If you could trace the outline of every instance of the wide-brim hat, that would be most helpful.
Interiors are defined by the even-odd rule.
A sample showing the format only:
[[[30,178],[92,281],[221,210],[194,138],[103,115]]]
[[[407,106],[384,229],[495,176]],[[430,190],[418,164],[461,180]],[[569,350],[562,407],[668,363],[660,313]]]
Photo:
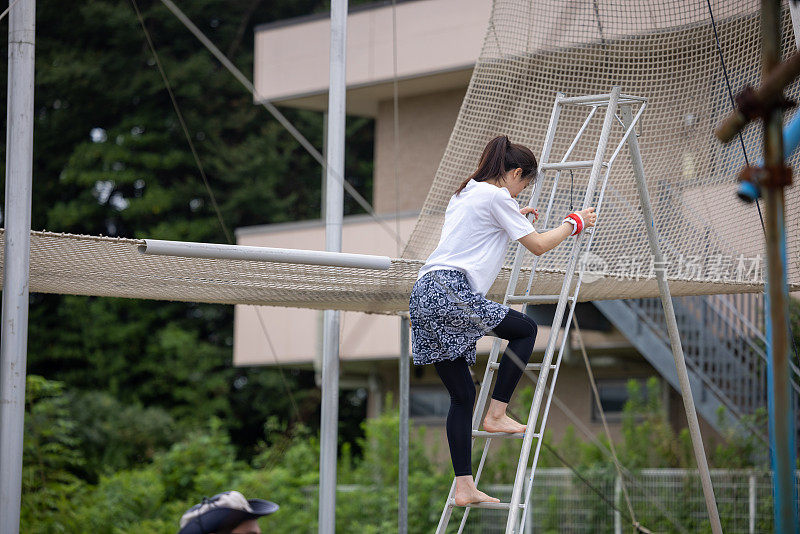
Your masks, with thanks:
[[[185,512],[181,518],[180,523],[181,528],[178,534],[210,534],[221,530],[233,528],[244,521],[272,514],[280,508],[277,504],[263,499],[246,499],[239,491],[228,491],[214,496],[194,506]]]

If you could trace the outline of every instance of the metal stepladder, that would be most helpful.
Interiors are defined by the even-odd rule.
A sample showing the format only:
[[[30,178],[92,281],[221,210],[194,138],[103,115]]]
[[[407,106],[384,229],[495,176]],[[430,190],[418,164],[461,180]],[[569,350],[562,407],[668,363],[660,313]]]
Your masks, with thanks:
[[[480,430],[480,426],[498,362],[502,340],[498,337],[494,339],[477,399],[472,422],[473,445],[475,438],[485,438],[484,448],[475,477],[478,484],[493,439],[522,439],[522,444],[510,502],[473,504],[466,507],[458,532],[463,532],[471,508],[509,510],[505,534],[517,534],[526,523],[532,487],[550,405],[584,271],[582,263],[574,288],[571,292],[574,272],[580,256],[589,252],[595,228],[589,228],[574,238],[560,293],[556,295],[529,295],[540,257],[535,255],[524,295],[515,294],[526,249],[517,243],[512,271],[504,298],[503,304],[523,304],[523,310],[529,304],[558,301],[542,362],[526,364],[525,373],[538,372],[534,394],[524,434],[492,433]],[[643,174],[635,127],[647,105],[646,99],[622,94],[620,86],[615,86],[609,94],[569,97],[557,92],[539,164],[539,172],[556,171],[542,226],[546,229],[551,215],[558,183],[561,171],[591,168],[582,210],[592,205],[597,182],[603,172],[602,186],[595,207],[599,223],[602,201],[612,166],[624,145],[628,144],[634,169],[638,176]],[[559,163],[550,163],[550,155],[562,106],[582,106],[591,110]],[[605,107],[605,115],[594,160],[570,162],[569,158],[597,111]],[[455,480],[454,478],[436,533],[445,534],[454,506]],[[624,133],[609,160],[603,161],[614,121],[621,125]],[[541,173],[536,182],[528,206],[537,206],[544,179]],[[553,360],[560,327],[568,303],[569,311],[557,358]],[[529,475],[523,489],[530,453],[535,438],[536,444]],[[544,411],[540,413],[544,401]]]

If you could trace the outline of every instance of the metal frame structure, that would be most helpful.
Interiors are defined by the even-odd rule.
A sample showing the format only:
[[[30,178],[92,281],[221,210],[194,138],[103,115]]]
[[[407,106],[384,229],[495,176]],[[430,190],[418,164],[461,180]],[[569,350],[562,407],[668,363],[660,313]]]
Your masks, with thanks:
[[[773,180],[763,186],[767,269],[766,293],[768,353],[768,402],[771,458],[774,475],[774,515],[776,532],[800,532],[798,520],[797,487],[792,474],[796,465],[794,420],[789,383],[789,341],[790,333],[787,327],[788,301],[785,219],[785,203],[784,184],[778,184],[778,169],[784,169],[783,122],[783,110],[778,106],[774,106],[764,115],[763,130],[764,167]],[[762,42],[762,79],[767,80],[772,72],[778,70],[781,58],[780,45],[781,0],[762,0],[761,26]]]
[[[5,235],[5,248],[0,355],[0,532],[16,534],[19,528],[27,334],[33,134],[33,98],[35,38],[35,0],[15,0],[9,11],[9,37]],[[326,252],[300,251],[217,245],[148,241],[141,252],[151,254],[166,254],[161,247],[173,247],[173,255],[194,257],[286,262],[377,269],[389,268],[389,257],[341,254],[342,193],[344,164],[345,56],[347,0],[331,0],[331,62],[327,134],[327,159],[325,195]],[[336,454],[339,376],[338,357],[339,312],[327,309],[324,320],[323,388],[320,463],[320,532],[335,532]],[[719,522],[704,456],[665,271],[655,269],[693,441],[714,532],[719,532]],[[634,171],[652,252],[659,259],[661,255],[635,135],[629,135],[640,115],[631,116],[630,105],[643,100],[619,94],[618,87],[613,94],[561,99],[560,103],[593,106],[592,114],[607,96],[622,108],[623,119],[627,124],[626,138],[635,164]],[[405,531],[408,455],[408,318],[401,319],[400,398],[400,533]],[[580,271],[573,298],[567,295],[581,240],[576,241],[555,314],[562,317],[568,300],[571,304],[569,314],[573,312],[582,275]],[[785,284],[781,288],[778,268],[771,270],[771,308],[777,318],[785,304]],[[782,191],[766,195],[770,228],[783,226]],[[534,405],[540,409],[550,363],[541,366]],[[558,117],[558,99],[553,111],[542,161],[547,162]],[[773,319],[771,348],[781,349],[781,334],[785,337],[785,323]],[[530,282],[525,296],[506,294],[506,302],[531,303],[554,297],[529,296]],[[577,164],[579,168],[592,168],[591,190],[602,171],[602,159]],[[781,258],[785,275],[785,243],[782,250],[778,239],[771,239],[773,258]],[[776,114],[765,132],[767,137],[779,137],[780,114]],[[550,333],[547,358],[552,360],[556,334]],[[567,168],[564,161],[541,168],[560,172]],[[521,507],[521,482],[514,487],[514,498]],[[549,392],[541,427],[544,427],[553,389]],[[529,205],[536,205],[540,191],[538,185]],[[491,350],[496,358],[500,343],[497,339]],[[519,273],[516,263],[512,279],[515,287]],[[764,0],[765,11],[774,7],[770,0]],[[529,449],[534,434],[529,433],[525,440]],[[607,129],[604,124],[603,143],[607,142]],[[532,475],[526,491],[526,502],[532,483]],[[764,61],[768,69],[775,55]],[[773,371],[777,376],[784,371],[780,366]],[[779,149],[767,153],[776,159]],[[557,362],[564,347],[563,339]],[[771,18],[764,26],[775,23]]]
[[[644,220],[652,253],[655,259],[655,269],[693,444],[713,533],[722,533],[706,459],[666,276],[665,267],[652,214],[635,127],[647,106],[646,99],[622,94],[618,85],[609,94],[565,98],[562,93],[557,93],[546,136],[540,163],[541,172],[556,170],[543,222],[546,229],[551,215],[561,171],[582,168],[591,168],[582,210],[595,203],[595,191],[602,172],[602,184],[596,203],[598,218],[611,169],[624,145],[628,145]],[[506,534],[514,534],[525,523],[536,467],[553,394],[584,272],[585,263],[578,265],[578,258],[583,254],[588,254],[595,230],[590,228],[574,240],[560,294],[531,296],[530,292],[539,257],[535,255],[524,295],[515,295],[526,249],[517,244],[514,265],[504,298],[504,304],[521,303],[525,306],[535,302],[558,300],[542,363],[526,364],[525,373],[538,372],[538,376],[532,378],[536,385],[525,432],[520,434],[492,433],[479,430],[494,373],[498,367],[501,339],[494,340],[473,415],[472,436],[486,439],[475,479],[479,482],[492,439],[514,438],[523,440],[510,502],[506,503],[477,503],[466,508],[458,532],[463,531],[471,508],[508,509]],[[566,105],[590,106],[591,110],[559,163],[549,163],[561,108]],[[595,158],[590,161],[567,161],[595,114],[603,106],[606,110]],[[436,533],[445,533],[454,506],[455,481],[454,479]],[[604,160],[612,126],[616,119],[623,127],[624,133],[608,161]],[[534,208],[539,202],[543,180],[539,177],[528,205]],[[569,311],[555,364],[553,360],[562,320],[569,302]],[[534,437],[536,444],[531,469],[522,493]],[[579,268],[577,282],[572,290],[573,274]],[[633,114],[633,105],[638,105],[637,113]],[[619,107],[621,118],[616,114]]]
[[[330,74],[327,117],[326,191],[325,226],[326,251],[341,252],[344,190],[343,185],[344,180],[336,177],[344,177],[346,86],[346,31],[348,0],[331,0],[330,50]],[[339,350],[340,314],[339,310],[324,310],[323,315],[322,391],[320,442],[319,521],[318,527],[321,534],[333,534],[335,530],[335,514],[337,467],[339,377]]]
[[[35,23],[35,0],[19,0],[12,5],[9,14],[9,35],[6,172],[4,273],[2,303],[2,341],[0,345],[0,531],[4,534],[18,534],[20,517],[27,347],[32,176],[33,152]]]

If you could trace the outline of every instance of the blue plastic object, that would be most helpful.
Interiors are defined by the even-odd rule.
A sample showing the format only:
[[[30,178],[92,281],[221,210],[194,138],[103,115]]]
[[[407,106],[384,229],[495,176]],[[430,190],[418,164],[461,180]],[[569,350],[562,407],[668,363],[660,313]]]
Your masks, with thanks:
[[[761,197],[760,187],[752,182],[746,181],[741,181],[739,185],[737,192],[738,197],[742,200],[748,202],[752,202]]]
[[[800,144],[800,111],[792,119],[784,128],[783,133],[784,157],[788,159]],[[737,195],[740,199],[746,202],[753,202],[761,197],[761,191],[759,185],[751,182],[744,181],[739,183]],[[763,166],[763,160],[759,160],[757,166]]]

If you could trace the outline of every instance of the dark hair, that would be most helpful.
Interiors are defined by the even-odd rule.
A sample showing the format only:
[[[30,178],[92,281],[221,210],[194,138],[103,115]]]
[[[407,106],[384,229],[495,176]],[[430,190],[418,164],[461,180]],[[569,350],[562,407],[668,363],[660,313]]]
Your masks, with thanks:
[[[518,168],[522,169],[522,177],[535,179],[537,171],[537,161],[531,150],[523,145],[511,143],[507,135],[499,135],[488,142],[482,154],[477,170],[460,185],[455,194],[459,194],[466,186],[471,179],[479,182],[504,177],[505,173]]]

